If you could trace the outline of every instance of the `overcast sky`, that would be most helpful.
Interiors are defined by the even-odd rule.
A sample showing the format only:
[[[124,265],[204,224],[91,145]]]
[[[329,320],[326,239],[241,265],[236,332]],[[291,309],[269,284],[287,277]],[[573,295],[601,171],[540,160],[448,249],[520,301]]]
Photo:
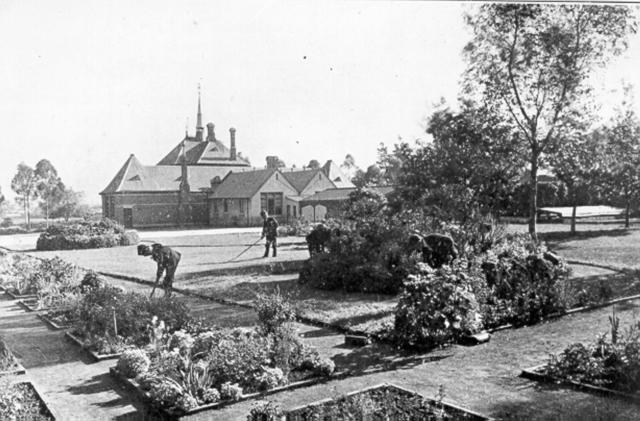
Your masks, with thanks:
[[[194,134],[198,83],[202,86],[203,122],[215,122],[217,137],[228,144],[229,126],[237,128],[237,147],[257,167],[264,166],[266,155],[279,155],[287,164],[300,166],[312,159],[342,161],[349,152],[363,168],[375,161],[377,144],[424,138],[424,122],[432,107],[442,97],[454,103],[464,65],[460,52],[470,35],[463,22],[464,4],[453,2],[297,2],[73,1],[0,1],[0,132],[2,136],[0,159],[0,189],[11,198],[10,182],[21,160],[32,166],[43,157],[54,163],[66,184],[85,193],[86,202],[98,203],[98,192],[105,187],[132,152],[143,164],[154,165],[184,137],[185,125]],[[599,80],[603,92],[618,90],[622,77],[639,86],[640,42],[634,37],[629,53]]]

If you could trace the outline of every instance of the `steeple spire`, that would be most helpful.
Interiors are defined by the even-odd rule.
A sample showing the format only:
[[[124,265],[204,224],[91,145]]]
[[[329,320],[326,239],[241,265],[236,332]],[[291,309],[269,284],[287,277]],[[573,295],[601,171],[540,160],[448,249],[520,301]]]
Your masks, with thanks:
[[[196,140],[201,141],[203,140],[203,132],[204,128],[202,125],[201,101],[200,85],[199,83],[198,86],[198,109],[197,113],[196,134]]]

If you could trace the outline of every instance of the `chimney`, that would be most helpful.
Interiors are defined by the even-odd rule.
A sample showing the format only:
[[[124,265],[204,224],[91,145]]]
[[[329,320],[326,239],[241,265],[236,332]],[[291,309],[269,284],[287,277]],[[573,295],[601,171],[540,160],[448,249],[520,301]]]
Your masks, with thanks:
[[[215,127],[213,123],[210,122],[206,124],[207,130],[207,136],[206,140],[209,141],[215,141],[215,134],[214,129]]]
[[[237,160],[235,136],[236,130],[236,129],[232,127],[229,129],[230,133],[230,159],[232,160]]]

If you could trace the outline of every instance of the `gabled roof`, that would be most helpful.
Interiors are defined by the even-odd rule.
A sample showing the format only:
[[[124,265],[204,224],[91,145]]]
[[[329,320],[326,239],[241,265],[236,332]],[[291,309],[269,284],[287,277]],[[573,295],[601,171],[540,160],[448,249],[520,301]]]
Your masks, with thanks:
[[[285,179],[295,188],[298,193],[301,193],[305,189],[318,173],[324,173],[322,169],[309,169],[305,170],[299,170],[295,171],[291,170],[283,170],[282,173]]]
[[[231,172],[227,174],[220,184],[210,196],[210,198],[249,198],[254,196],[258,191],[277,170],[275,169],[264,169],[260,170]]]
[[[134,155],[131,155],[110,183],[100,194],[105,194],[127,192],[145,192],[178,191],[181,179],[181,166],[174,165],[143,166]],[[188,181],[192,191],[204,191],[210,188],[212,179],[217,176],[223,178],[232,170],[239,170],[244,167],[228,166],[188,166]]]
[[[341,188],[354,187],[354,186],[348,178],[342,171],[339,166],[332,161],[333,160],[328,160],[322,168],[326,176],[335,184],[337,188]]]
[[[199,141],[191,137],[184,137],[186,138],[173,148],[157,165],[180,165],[180,156],[182,144],[184,143],[185,149],[185,156],[187,160],[187,165],[216,165],[225,166],[229,165],[236,166],[250,166],[249,162],[242,158],[236,156],[235,160],[230,160],[230,151],[223,143],[216,139],[211,141]]]
[[[324,202],[340,202],[348,200],[351,193],[357,190],[356,186],[355,187],[341,188],[329,189],[318,192],[302,200],[302,205]],[[392,192],[395,186],[378,186],[376,187],[368,187],[367,189],[375,191],[380,193],[386,195]]]

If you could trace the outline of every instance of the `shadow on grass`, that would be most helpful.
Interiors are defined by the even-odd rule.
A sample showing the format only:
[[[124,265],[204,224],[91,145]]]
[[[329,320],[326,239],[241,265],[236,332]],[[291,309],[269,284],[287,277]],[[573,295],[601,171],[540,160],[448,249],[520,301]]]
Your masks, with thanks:
[[[450,357],[452,354],[444,350],[439,350],[427,353],[415,354],[396,349],[389,345],[381,344],[373,344],[363,347],[354,349],[352,352],[336,355],[333,359],[338,371],[348,370],[355,375],[362,375],[394,370],[405,369],[410,369],[425,363],[434,362]]]
[[[640,406],[631,402],[611,397],[607,397],[576,391],[552,384],[542,384],[533,382],[529,388],[519,388],[519,395],[516,400],[510,395],[508,400],[502,399],[492,406],[487,415],[506,421],[524,420],[541,421],[552,420],[565,421],[608,420],[626,421],[637,420],[640,412]]]

